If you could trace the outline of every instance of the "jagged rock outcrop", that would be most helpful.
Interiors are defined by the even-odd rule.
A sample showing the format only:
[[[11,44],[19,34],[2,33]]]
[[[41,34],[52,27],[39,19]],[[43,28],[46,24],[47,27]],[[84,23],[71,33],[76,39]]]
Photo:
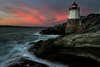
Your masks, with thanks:
[[[29,51],[31,52],[35,52],[35,54],[39,57],[49,60],[54,61],[62,62],[62,63],[70,65],[72,67],[88,67],[93,66],[98,67],[98,64],[100,67],[100,52],[99,54],[100,50],[100,31],[97,32],[93,33],[90,33],[78,34],[68,35],[67,37],[67,35],[63,37],[60,37],[55,39],[51,39],[44,41],[40,41],[37,43],[32,47],[31,47]]]
[[[86,28],[86,32],[95,32],[99,30],[100,30],[100,14],[90,14],[81,20],[83,21],[81,22],[85,23]]]
[[[65,31],[66,23],[62,23],[64,24],[60,24],[53,27],[50,27],[41,31],[40,33],[43,34],[49,34],[47,35],[52,34],[57,34],[64,35],[65,33]]]

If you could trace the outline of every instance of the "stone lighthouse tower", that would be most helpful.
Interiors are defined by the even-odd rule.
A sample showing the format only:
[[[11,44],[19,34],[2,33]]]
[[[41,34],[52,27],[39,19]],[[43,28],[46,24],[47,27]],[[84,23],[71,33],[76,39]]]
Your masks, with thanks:
[[[65,34],[74,33],[78,33],[82,32],[82,27],[80,15],[80,8],[76,2],[75,0],[74,0],[70,8],[69,9],[68,21],[67,21],[65,30]]]

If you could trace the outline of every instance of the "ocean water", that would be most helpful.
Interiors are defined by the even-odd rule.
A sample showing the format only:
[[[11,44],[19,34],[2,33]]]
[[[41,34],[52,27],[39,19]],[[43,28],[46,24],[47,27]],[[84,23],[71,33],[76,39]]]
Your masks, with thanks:
[[[44,64],[48,65],[50,67],[67,67],[67,66],[60,63],[56,63],[56,62],[54,63],[41,59],[37,57],[29,52],[28,53],[28,48],[32,46],[33,45],[30,45],[31,42],[34,43],[38,42],[40,40],[46,40],[51,38],[55,38],[59,36],[60,35],[43,35],[39,34],[39,31],[43,29],[39,28],[34,28],[28,29],[30,28],[26,29],[28,28],[23,29],[25,28],[13,28],[15,29],[9,28],[0,28],[0,32],[1,30],[0,35],[0,67],[7,67],[8,64],[12,64],[13,62],[14,60],[14,62],[19,59],[23,57],[24,57],[33,61]]]

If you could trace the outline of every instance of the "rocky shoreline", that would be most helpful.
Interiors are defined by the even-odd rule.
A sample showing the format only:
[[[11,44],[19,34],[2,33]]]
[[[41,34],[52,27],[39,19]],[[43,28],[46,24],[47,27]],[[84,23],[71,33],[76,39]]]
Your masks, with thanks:
[[[29,51],[32,53],[33,52],[39,57],[47,60],[64,63],[64,64],[68,64],[71,67],[88,67],[92,66],[99,67],[100,65],[100,41],[99,43],[100,37],[100,32],[95,32],[97,33],[82,34],[78,35],[80,34],[70,35],[66,36],[53,39],[51,39],[44,41],[40,41],[36,43],[33,47],[31,47]]]
[[[48,60],[54,62],[61,62],[61,63],[69,65],[71,67],[100,67],[100,52],[99,54],[100,50],[100,30],[99,32],[100,24],[100,14],[91,14],[87,16],[83,18],[82,17],[82,22],[85,23],[86,28],[86,32],[78,34],[74,33],[72,33],[68,35],[64,35],[64,32],[62,34],[63,29],[64,30],[64,26],[65,24],[60,25],[55,27],[49,28],[40,32],[42,34],[58,34],[63,35],[59,37],[54,39],[50,39],[45,41],[42,41],[42,40],[38,42],[32,47],[28,50],[32,53],[34,52],[36,55],[37,56],[46,60]]]

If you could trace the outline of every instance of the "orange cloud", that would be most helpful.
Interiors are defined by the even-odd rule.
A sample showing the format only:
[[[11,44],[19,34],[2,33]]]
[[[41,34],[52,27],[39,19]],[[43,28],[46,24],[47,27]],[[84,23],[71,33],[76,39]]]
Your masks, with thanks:
[[[24,11],[16,9],[12,10],[14,11],[14,15],[17,17],[21,18],[23,21],[23,22],[27,23],[25,22],[29,22],[31,26],[31,23],[35,25],[40,25],[42,21],[39,19],[43,19],[42,18],[40,15],[35,15],[32,13],[28,13]],[[41,17],[38,17],[39,16]]]
[[[11,12],[11,14],[9,14],[9,17],[12,15],[13,15],[14,18],[11,17],[11,18],[5,17],[4,16],[2,20],[0,20],[0,25],[11,25],[26,26],[44,26],[44,25],[48,26],[51,25],[49,26],[56,24],[58,23],[56,22],[62,22],[66,20],[67,19],[67,15],[66,12],[58,12],[54,10],[48,11],[50,10],[45,10],[44,11],[45,7],[41,10],[42,9],[37,9],[29,6],[29,5],[22,4],[21,7],[17,8],[13,7],[14,8],[10,7],[9,9]],[[0,17],[2,17],[1,15]]]
[[[66,11],[65,12],[63,11],[62,12],[58,12],[58,11],[52,10],[50,9],[48,4],[45,4],[43,5],[42,9],[40,8],[37,9],[23,3],[22,3],[21,2],[18,4],[24,8],[28,9],[31,13],[33,15],[38,18],[38,20],[41,20],[41,22],[48,22],[49,19],[51,19],[51,17],[54,18],[54,20],[52,20],[52,22],[56,21],[57,22],[65,21],[67,19],[67,14]],[[44,14],[44,13],[42,13],[44,11],[44,12],[47,12]],[[42,11],[42,12],[41,11]]]
[[[67,14],[65,13],[58,13],[56,14],[55,15],[56,21],[58,22],[62,22],[67,20],[68,18]]]
[[[56,24],[58,23],[56,22],[62,22],[67,20],[67,14],[64,12],[54,12],[56,11],[52,12],[54,11],[48,13],[50,14],[47,14],[51,16],[50,17],[45,14],[41,13],[41,11],[39,9],[29,8],[30,9],[29,12],[26,12],[22,10],[14,9],[13,9],[15,16],[22,18],[22,20],[26,22],[30,22],[34,24],[35,25],[44,25],[46,23],[47,25],[49,21],[49,23],[52,22],[50,23],[55,22],[51,25]],[[53,20],[47,21],[52,18],[53,18]],[[27,8],[28,8],[28,7],[27,6]]]

